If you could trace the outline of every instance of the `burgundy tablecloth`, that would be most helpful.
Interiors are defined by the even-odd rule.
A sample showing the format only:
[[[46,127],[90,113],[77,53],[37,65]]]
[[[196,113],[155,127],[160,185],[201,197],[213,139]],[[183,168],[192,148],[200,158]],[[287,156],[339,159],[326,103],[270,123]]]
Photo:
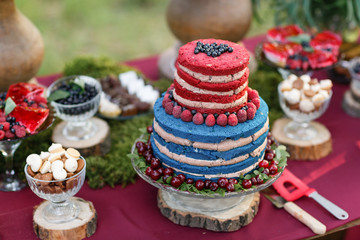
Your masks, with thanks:
[[[314,235],[310,230],[283,210],[279,210],[273,207],[269,201],[262,196],[259,211],[251,224],[238,231],[230,233],[217,233],[201,229],[185,227],[174,224],[161,215],[157,207],[156,196],[158,190],[140,179],[136,183],[123,188],[119,186],[114,188],[106,187],[100,190],[92,190],[85,184],[77,195],[93,202],[98,214],[98,228],[92,239],[218,239],[294,239],[309,237]],[[358,176],[360,169],[359,157],[360,153],[360,119],[352,118],[345,114],[341,108],[342,98],[347,86],[335,85],[333,97],[329,109],[319,120],[330,130],[333,140],[333,152],[328,156],[318,161],[308,162],[290,161],[288,168],[295,174],[324,196],[345,209],[350,215],[349,219],[344,221],[337,220],[311,199],[305,197],[296,201],[296,203],[326,225],[328,230],[338,227],[356,219],[360,219],[360,192]],[[33,207],[42,201],[27,188],[19,192],[8,193],[0,192],[0,239],[35,239],[32,227],[32,215]],[[129,62],[130,65],[140,68],[145,74],[153,79],[158,78],[156,56],[142,60]],[[247,46],[251,51],[262,38],[257,37],[244,41]],[[47,84],[59,76],[47,76],[38,80],[41,82]],[[356,233],[351,236],[356,238]]]

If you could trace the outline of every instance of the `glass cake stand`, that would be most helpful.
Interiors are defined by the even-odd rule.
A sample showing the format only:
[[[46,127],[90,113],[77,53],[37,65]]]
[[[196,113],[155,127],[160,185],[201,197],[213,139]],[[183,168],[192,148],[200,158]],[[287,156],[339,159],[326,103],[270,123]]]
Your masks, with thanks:
[[[134,158],[131,158],[131,162],[134,169],[139,176],[148,183],[156,187],[162,192],[163,198],[167,199],[177,206],[181,206],[182,210],[197,213],[215,213],[227,210],[230,210],[241,204],[244,200],[246,196],[253,194],[262,190],[270,186],[280,177],[281,173],[276,174],[273,178],[269,180],[265,183],[257,186],[256,188],[252,188],[245,191],[237,192],[227,192],[224,196],[216,193],[210,195],[206,195],[192,192],[184,191],[174,188],[168,185],[163,184],[153,180],[143,172],[141,170],[135,163]],[[136,142],[143,139],[144,139],[142,134],[135,142],[131,150],[131,154],[136,154]]]
[[[25,183],[20,180],[15,173],[15,171],[13,168],[13,156],[16,150],[20,145],[23,139],[36,135],[41,132],[47,129],[51,126],[55,119],[55,114],[53,108],[48,106],[49,108],[49,114],[44,122],[38,129],[34,134],[28,135],[24,137],[10,140],[0,140],[0,150],[5,160],[5,172],[0,178],[0,190],[8,192],[11,191],[18,191],[25,187]]]

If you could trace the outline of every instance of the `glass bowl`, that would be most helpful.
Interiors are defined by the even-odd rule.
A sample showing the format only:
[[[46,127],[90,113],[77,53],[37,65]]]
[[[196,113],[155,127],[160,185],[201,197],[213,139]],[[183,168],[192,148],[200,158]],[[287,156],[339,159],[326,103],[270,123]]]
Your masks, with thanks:
[[[278,86],[278,90],[279,102],[281,107],[283,111],[286,115],[288,117],[292,120],[284,127],[284,131],[287,137],[298,140],[309,140],[314,138],[317,134],[316,128],[312,125],[311,121],[316,119],[320,117],[327,109],[329,105],[332,95],[332,91],[330,91],[329,96],[321,105],[311,112],[307,113],[299,110],[300,109],[291,109],[287,104],[283,93],[281,90],[281,82]]]
[[[71,200],[70,197],[74,196],[78,192],[82,186],[84,182],[86,173],[86,162],[84,158],[80,157],[84,162],[84,166],[82,170],[74,175],[70,177],[63,180],[52,180],[50,181],[37,179],[29,175],[27,169],[29,164],[26,164],[24,170],[28,184],[32,191],[39,197],[43,199],[48,200],[44,209],[43,216],[48,222],[55,223],[62,223],[70,221],[74,219],[78,216],[80,212],[80,208],[77,203]]]
[[[68,76],[60,79],[51,84],[47,92],[49,98],[51,93],[58,89],[63,83],[68,83],[76,78],[83,80],[85,83],[95,87],[97,91],[97,95],[90,100],[82,103],[76,104],[67,105],[52,101],[51,104],[55,109],[58,117],[67,122],[67,123],[63,130],[63,135],[68,139],[77,141],[91,138],[95,133],[98,127],[89,120],[89,119],[94,116],[98,109],[102,90],[101,85],[96,79],[86,76]]]

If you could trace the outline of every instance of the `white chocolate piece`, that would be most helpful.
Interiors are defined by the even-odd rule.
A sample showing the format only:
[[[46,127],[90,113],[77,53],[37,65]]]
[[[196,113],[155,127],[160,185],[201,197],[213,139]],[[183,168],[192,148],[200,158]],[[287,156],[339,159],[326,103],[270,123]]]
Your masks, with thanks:
[[[38,172],[42,164],[42,160],[38,154],[31,154],[27,157],[26,161],[29,166],[30,166],[32,171],[34,172]]]
[[[321,89],[325,90],[329,90],[331,89],[333,85],[331,80],[327,79],[326,80],[322,80],[320,81],[320,85]]]
[[[57,160],[60,160],[61,158],[61,153],[51,153],[48,159],[48,161],[52,162],[51,163]]]
[[[305,83],[309,83],[311,79],[312,78],[308,75],[307,74],[300,76],[300,79]]]
[[[53,171],[53,175],[54,179],[59,180],[61,180],[66,179],[67,175],[67,173],[65,169],[61,168],[62,169],[55,169],[55,171]]]
[[[77,160],[73,158],[70,158],[66,160],[65,163],[65,169],[69,172],[75,172],[78,166]]]
[[[300,100],[299,108],[301,111],[306,112],[310,112],[314,110],[315,108],[315,107],[312,101],[308,100],[302,100],[301,102]]]
[[[49,152],[45,152],[41,151],[40,158],[44,161],[48,160],[48,159],[50,155],[50,153]]]
[[[51,143],[53,144],[49,147],[48,151],[51,153],[53,153],[58,152],[63,150],[62,145],[58,143]]]
[[[64,164],[63,161],[59,160],[54,161],[51,165],[51,171],[53,172],[59,169],[63,169],[64,168]]]
[[[45,161],[42,165],[40,169],[40,173],[43,174],[50,172],[51,163],[49,161]]]
[[[283,81],[280,87],[280,88],[282,92],[286,91],[290,91],[292,88],[292,82],[291,82],[287,80],[286,80],[284,81]]]
[[[317,93],[320,89],[321,89],[320,84],[313,84],[315,85],[311,85],[310,88],[311,90]]]
[[[301,95],[300,91],[296,89],[292,89],[291,91],[284,92],[284,96],[286,100],[289,104],[295,104],[299,102],[300,100]]]

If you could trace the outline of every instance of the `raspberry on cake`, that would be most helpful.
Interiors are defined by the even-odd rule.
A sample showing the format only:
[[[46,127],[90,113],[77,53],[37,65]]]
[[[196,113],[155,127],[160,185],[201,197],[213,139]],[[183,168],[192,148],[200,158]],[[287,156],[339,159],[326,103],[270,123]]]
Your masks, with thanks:
[[[177,176],[182,175],[197,182],[198,187],[218,189],[217,178],[237,178],[257,168],[259,163],[264,157],[269,127],[267,104],[262,100],[257,91],[248,87],[249,70],[247,66],[249,62],[249,55],[246,49],[241,46],[231,42],[217,39],[203,39],[188,43],[180,48],[174,76],[174,83],[154,105],[154,115],[153,130],[150,139],[153,155],[161,161],[163,168],[172,168]],[[171,184],[174,186],[181,183],[175,179]],[[206,184],[208,180],[212,181],[212,186]],[[233,190],[229,184],[229,191]]]

